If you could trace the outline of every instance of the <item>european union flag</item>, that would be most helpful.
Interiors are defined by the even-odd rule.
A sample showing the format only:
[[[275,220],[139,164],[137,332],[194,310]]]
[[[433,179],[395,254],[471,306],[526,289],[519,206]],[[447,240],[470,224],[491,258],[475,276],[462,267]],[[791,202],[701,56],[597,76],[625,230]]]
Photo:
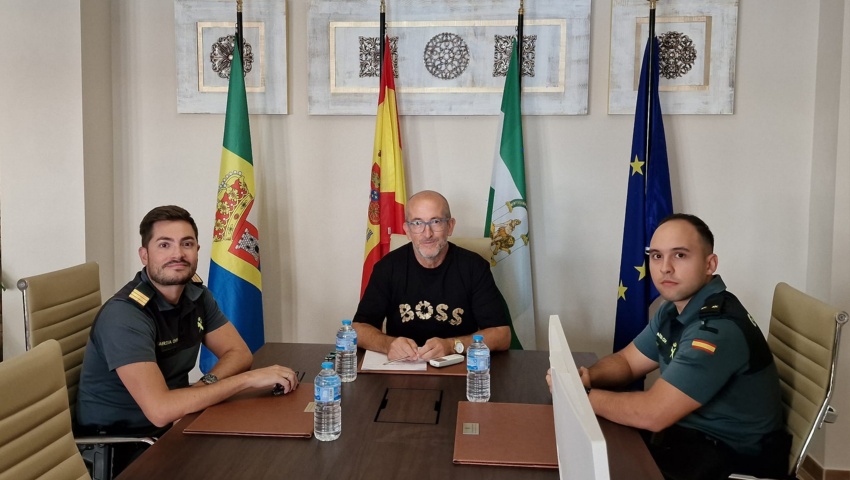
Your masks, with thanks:
[[[667,154],[661,109],[658,93],[659,70],[658,43],[654,37],[647,41],[642,63],[636,107],[631,156],[629,162],[630,168],[620,269],[614,343],[614,351],[618,351],[628,345],[648,323],[648,307],[659,295],[650,278],[647,263],[646,250],[659,221],[673,212]],[[649,52],[650,41],[653,42],[651,96],[647,90]],[[648,122],[648,108],[652,109],[651,122]]]

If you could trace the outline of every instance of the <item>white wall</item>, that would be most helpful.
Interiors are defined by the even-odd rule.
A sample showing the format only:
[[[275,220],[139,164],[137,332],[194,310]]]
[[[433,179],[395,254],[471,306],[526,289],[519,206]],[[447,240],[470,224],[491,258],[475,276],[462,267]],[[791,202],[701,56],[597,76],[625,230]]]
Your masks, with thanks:
[[[0,230],[2,234],[2,280],[7,289],[3,294],[3,328],[4,358],[24,352],[24,335],[21,294],[14,285],[19,278],[70,266],[85,261],[85,222],[83,145],[80,4],[76,2],[52,2],[48,9],[42,3],[25,0],[1,0],[0,8],[4,16],[4,47],[0,49],[0,64],[5,69],[0,81],[0,201]]]
[[[764,10],[754,1],[740,6],[735,116],[671,116],[666,119],[676,209],[700,214],[716,232],[721,275],[766,326],[773,285],[781,280],[803,287],[806,281],[813,125],[818,13],[786,0]],[[251,117],[261,214],[261,231],[267,322],[271,340],[327,341],[339,319],[352,315],[357,301],[374,122],[372,116],[307,116],[306,2],[288,2],[290,115]],[[592,17],[590,115],[524,118],[538,316],[560,313],[568,333],[583,339],[584,347],[602,353],[610,350],[632,123],[632,116],[607,116],[607,93],[610,3],[594,1]],[[121,282],[138,267],[136,224],[146,211],[157,204],[180,203],[195,214],[204,237],[211,230],[223,121],[220,115],[177,115],[173,29],[160,28],[173,23],[172,1],[114,3],[116,30],[122,33],[115,45],[115,108],[116,282]],[[422,117],[401,117],[409,192],[432,187],[447,194],[459,223],[457,235],[476,235],[483,229],[497,117]],[[541,345],[545,345],[545,329],[539,326]],[[788,68],[791,57],[798,63],[795,69]]]
[[[114,238],[114,187],[113,172],[112,55],[111,0],[85,0],[80,2],[81,17],[83,26],[81,34],[82,52],[83,138],[85,182],[86,260],[99,262],[101,282],[108,288],[101,292],[106,299],[113,294],[115,245]]]
[[[850,162],[850,3],[845,2],[843,14],[843,39],[840,43],[843,47],[841,59],[840,96],[838,100],[837,145],[835,184],[835,229],[833,243],[834,254],[833,258],[830,303],[843,310],[850,312],[850,241]],[[840,349],[838,375],[835,393],[836,405],[840,412],[838,424],[829,425],[824,428],[825,442],[825,465],[850,471],[850,458],[847,454],[847,446],[850,442],[850,432],[847,426],[850,422],[850,329],[845,326],[843,344]]]
[[[818,49],[848,43],[848,0],[843,3],[844,25],[828,20],[842,8],[840,3],[801,4],[790,0],[750,0],[739,5],[734,116],[667,116],[665,120],[675,208],[702,216],[716,233],[721,275],[766,330],[773,286],[781,280],[803,289],[815,288],[819,297],[850,309],[848,182],[850,167],[847,48],[840,54]],[[104,207],[93,213],[88,183],[85,219],[82,212],[80,79],[79,28],[59,22],[80,12],[62,2],[1,1],[3,9],[30,21],[10,22],[15,38],[32,38],[31,25],[55,19],[43,29],[72,39],[71,51],[49,51],[52,35],[35,35],[35,45],[56,62],[35,62],[25,53],[11,53],[27,73],[2,77],[3,104],[17,102],[12,115],[0,118],[0,174],[4,281],[52,268],[110,248],[104,238],[113,238],[113,263],[103,275],[105,292],[118,288],[139,268],[137,223],[155,205],[178,203],[193,212],[201,230],[202,258],[208,258],[223,128],[223,115],[177,115],[173,0],[111,2],[112,172],[88,169],[85,180],[113,199],[111,211]],[[259,202],[267,340],[328,343],[340,319],[352,316],[358,299],[374,122],[374,116],[311,116],[307,114],[307,1],[288,1],[289,116],[251,116]],[[559,313],[573,344],[600,354],[610,353],[633,116],[606,115],[611,2],[592,2],[589,115],[530,117],[524,119],[539,345],[545,348],[547,315]],[[445,193],[459,222],[456,235],[478,235],[483,229],[497,117],[401,117],[409,193],[430,187]],[[8,324],[21,303],[17,290],[4,294],[7,356],[22,351],[22,332]],[[850,442],[850,432],[837,425],[828,429],[826,463],[848,468],[837,448]],[[829,73],[841,73],[839,109],[816,95],[816,87],[830,89]],[[838,408],[850,413],[850,372],[841,372]],[[818,129],[838,115],[838,131],[824,137]],[[109,169],[98,152],[91,161],[87,142],[86,164]],[[104,123],[104,99],[95,94],[98,125]],[[23,163],[19,159],[51,158],[49,172],[37,161]],[[819,194],[832,174],[836,186],[827,185],[828,197]],[[840,70],[821,63],[830,58],[840,61]],[[62,194],[63,202],[47,201],[54,192]],[[206,278],[208,265],[203,259],[198,272]],[[22,204],[23,193],[36,200]],[[35,211],[39,226],[28,220]]]

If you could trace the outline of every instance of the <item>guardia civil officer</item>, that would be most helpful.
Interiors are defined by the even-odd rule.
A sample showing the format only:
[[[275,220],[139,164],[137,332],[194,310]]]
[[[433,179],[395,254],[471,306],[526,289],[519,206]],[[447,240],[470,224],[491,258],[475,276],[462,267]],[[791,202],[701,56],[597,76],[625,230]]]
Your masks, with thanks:
[[[675,214],[663,219],[651,239],[648,260],[653,283],[665,301],[643,331],[625,349],[603,358],[589,369],[581,368],[580,374],[595,413],[612,421],[652,432],[646,436],[650,451],[667,479],[725,479],[732,472],[772,478],[787,477],[790,437],[784,432],[778,374],[766,342],[756,323],[715,272],[718,264],[713,235],[705,223],[694,215]],[[659,367],[661,377],[646,391],[627,392],[610,390],[628,385]]]

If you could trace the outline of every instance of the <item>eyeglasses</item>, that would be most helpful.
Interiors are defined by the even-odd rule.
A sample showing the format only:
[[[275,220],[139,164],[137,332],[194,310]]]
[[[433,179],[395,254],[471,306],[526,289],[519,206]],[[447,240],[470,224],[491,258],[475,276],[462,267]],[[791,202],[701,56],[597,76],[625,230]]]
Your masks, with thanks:
[[[433,232],[441,232],[446,228],[451,218],[437,218],[429,221],[416,220],[408,222],[406,222],[411,232],[417,234],[424,232],[426,226],[429,226]]]

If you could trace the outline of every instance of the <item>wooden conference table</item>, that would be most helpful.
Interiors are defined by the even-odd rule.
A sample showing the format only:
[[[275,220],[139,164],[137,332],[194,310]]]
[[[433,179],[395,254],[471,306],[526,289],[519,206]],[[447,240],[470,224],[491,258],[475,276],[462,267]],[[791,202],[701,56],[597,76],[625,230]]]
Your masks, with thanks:
[[[454,438],[458,401],[465,401],[465,376],[360,373],[355,382],[342,384],[342,434],[337,441],[321,442],[314,439],[189,435],[182,432],[199,414],[184,417],[120,475],[118,480],[213,479],[429,479],[433,478],[542,479],[558,479],[557,469],[503,467],[453,464]],[[551,397],[544,379],[549,362],[547,351],[509,351],[492,353],[491,402],[551,404]],[[606,438],[611,479],[662,479],[661,475],[636,430],[600,419],[600,425]],[[385,423],[375,421],[388,388],[437,390],[443,392],[436,424]],[[303,382],[312,384],[324,356],[333,349],[333,345],[267,343],[255,354],[254,368],[277,363],[306,373]],[[597,359],[592,353],[575,353],[577,365],[591,365]]]

